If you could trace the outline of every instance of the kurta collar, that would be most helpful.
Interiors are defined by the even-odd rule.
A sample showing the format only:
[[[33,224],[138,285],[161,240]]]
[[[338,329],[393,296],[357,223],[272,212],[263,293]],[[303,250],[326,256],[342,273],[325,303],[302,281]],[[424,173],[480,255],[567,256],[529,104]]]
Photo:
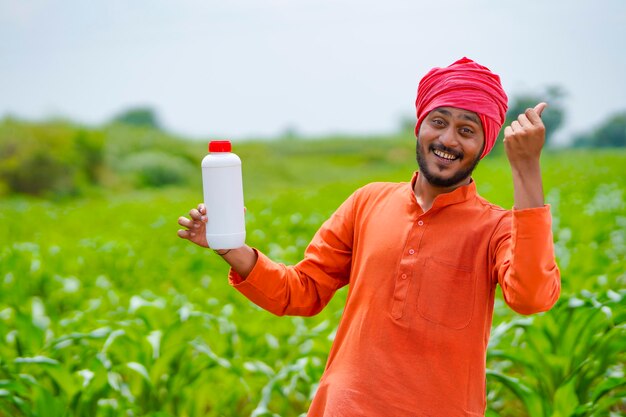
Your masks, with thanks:
[[[469,200],[477,196],[476,185],[473,179],[472,179],[469,184],[461,186],[451,192],[438,195],[434,201],[431,209],[444,207],[450,205],[461,203]],[[419,172],[415,171],[410,183],[410,190],[412,199],[416,202],[416,198],[414,192],[414,187],[419,174]]]

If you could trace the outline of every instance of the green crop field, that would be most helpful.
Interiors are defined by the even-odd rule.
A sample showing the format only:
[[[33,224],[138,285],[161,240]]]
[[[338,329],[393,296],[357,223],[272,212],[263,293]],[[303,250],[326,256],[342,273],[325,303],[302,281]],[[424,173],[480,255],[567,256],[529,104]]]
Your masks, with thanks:
[[[312,318],[276,317],[250,304],[226,283],[227,266],[219,257],[176,237],[177,218],[201,201],[200,169],[194,184],[157,188],[96,190],[81,197],[50,200],[11,196],[0,200],[0,416],[159,416],[299,416],[305,413],[322,372],[346,294],[343,288],[322,313]],[[562,298],[551,312],[529,317],[514,314],[498,296],[488,359],[488,416],[622,416],[626,411],[626,150],[574,151],[546,152],[542,158],[546,199],[552,207],[554,236],[562,278]],[[235,143],[235,150],[243,160],[248,242],[284,264],[297,262],[317,228],[354,189],[371,181],[408,181],[416,167],[413,141],[408,137]],[[503,207],[512,207],[512,182],[506,159],[498,154],[481,162],[474,176],[482,196]],[[197,156],[198,167],[206,145],[189,144],[189,153]]]

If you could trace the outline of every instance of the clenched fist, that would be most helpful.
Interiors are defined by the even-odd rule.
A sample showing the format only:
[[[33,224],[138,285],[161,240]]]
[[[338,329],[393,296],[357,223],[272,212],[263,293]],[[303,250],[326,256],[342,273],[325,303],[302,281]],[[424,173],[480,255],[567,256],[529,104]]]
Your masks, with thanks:
[[[545,142],[545,127],[541,118],[541,114],[547,106],[546,102],[541,102],[533,108],[529,108],[508,126],[504,129],[504,145],[506,154],[510,164],[514,167],[520,164],[525,164],[533,161],[538,162],[540,154]]]

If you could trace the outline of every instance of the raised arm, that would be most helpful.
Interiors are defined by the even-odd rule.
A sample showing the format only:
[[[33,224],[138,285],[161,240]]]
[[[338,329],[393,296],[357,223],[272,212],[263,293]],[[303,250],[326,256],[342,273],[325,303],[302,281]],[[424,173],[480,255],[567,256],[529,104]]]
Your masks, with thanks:
[[[511,167],[514,187],[514,207],[511,222],[505,222],[497,244],[496,259],[498,281],[502,288],[505,302],[516,311],[523,314],[532,314],[550,309],[558,299],[560,292],[560,273],[555,260],[550,210],[544,201],[540,163],[540,154],[545,142],[545,128],[540,116],[547,104],[542,102],[533,108],[529,108],[505,129],[505,150]]]
[[[508,126],[504,129],[504,143],[505,151],[511,167],[514,187],[514,209],[522,209],[540,207],[544,206],[544,200],[540,164],[540,155],[545,142],[545,128],[540,116],[547,104],[542,102],[533,108],[529,108]]]

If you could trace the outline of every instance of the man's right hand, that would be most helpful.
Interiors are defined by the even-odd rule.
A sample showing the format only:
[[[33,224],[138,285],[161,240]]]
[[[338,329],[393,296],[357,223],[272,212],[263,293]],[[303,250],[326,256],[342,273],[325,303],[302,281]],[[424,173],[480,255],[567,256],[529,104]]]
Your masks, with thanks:
[[[204,204],[199,204],[197,208],[191,209],[189,213],[190,219],[182,216],[178,220],[178,224],[186,228],[178,230],[177,234],[181,238],[186,239],[202,247],[209,248],[206,238],[206,224],[208,220],[206,213],[206,208]],[[238,273],[242,280],[245,280],[255,265],[258,257],[256,252],[250,246],[245,245],[241,247],[223,252],[216,252]]]
[[[183,216],[179,217],[178,224],[186,228],[185,230],[181,229],[176,232],[180,238],[186,239],[200,246],[207,248],[209,247],[206,237],[206,224],[207,220],[205,204],[199,204],[197,208],[191,209],[189,213],[190,219]]]

